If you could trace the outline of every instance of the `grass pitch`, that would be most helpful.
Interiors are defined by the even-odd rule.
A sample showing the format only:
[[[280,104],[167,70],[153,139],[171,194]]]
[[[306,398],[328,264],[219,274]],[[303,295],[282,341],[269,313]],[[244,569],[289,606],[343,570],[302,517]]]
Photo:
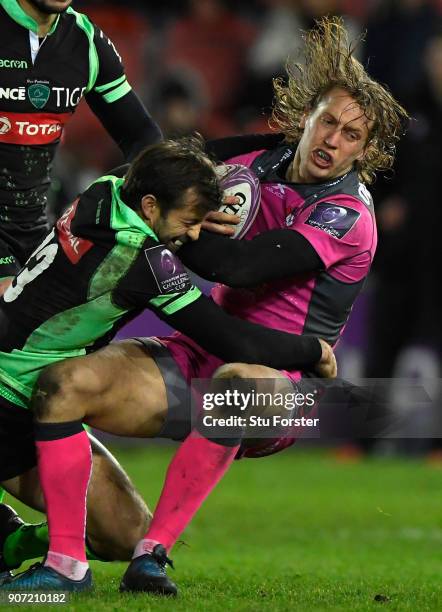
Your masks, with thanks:
[[[92,564],[96,586],[94,594],[78,596],[62,609],[82,612],[171,610],[186,611],[234,611],[403,610],[442,610],[442,470],[411,460],[367,460],[354,464],[337,464],[324,452],[296,449],[269,458],[236,462],[197,516],[183,537],[187,545],[177,546],[172,555],[177,570],[169,570],[181,591],[176,601],[151,596],[118,594],[118,585],[126,564]],[[174,448],[147,447],[142,449],[115,452],[152,508],[158,497],[165,469]],[[37,515],[19,506],[24,518],[31,519]],[[21,610],[36,608],[20,606]]]

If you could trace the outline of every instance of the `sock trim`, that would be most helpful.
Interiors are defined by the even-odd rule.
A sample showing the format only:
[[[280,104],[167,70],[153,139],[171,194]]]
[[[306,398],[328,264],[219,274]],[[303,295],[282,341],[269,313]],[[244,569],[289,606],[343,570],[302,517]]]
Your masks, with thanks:
[[[38,441],[51,441],[66,438],[75,435],[84,431],[83,424],[80,420],[66,422],[54,423],[39,422],[35,420],[34,424],[35,438]]]

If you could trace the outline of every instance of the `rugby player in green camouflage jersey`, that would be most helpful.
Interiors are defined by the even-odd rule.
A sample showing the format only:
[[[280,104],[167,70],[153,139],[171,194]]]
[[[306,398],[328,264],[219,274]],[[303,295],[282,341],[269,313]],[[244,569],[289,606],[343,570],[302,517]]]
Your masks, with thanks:
[[[1,446],[0,483],[18,498],[30,480],[37,481],[32,415],[26,410],[40,372],[45,366],[92,353],[107,344],[118,329],[145,308],[150,308],[169,323],[224,360],[267,364],[273,367],[312,367],[323,359],[324,345],[315,338],[302,337],[264,328],[228,315],[192,285],[186,271],[174,253],[177,239],[197,239],[204,214],[219,207],[221,195],[213,166],[195,140],[177,143],[170,141],[148,147],[131,166],[126,177],[106,176],[97,181],[73,203],[32,256],[6,292],[0,307],[0,382]],[[51,544],[45,565],[6,584],[2,588],[48,588],[80,590],[89,587],[91,580],[86,561],[83,538],[71,538],[71,532],[84,533],[86,511],[83,501],[91,471],[90,443],[80,420],[58,423],[37,422],[35,430],[38,452],[40,480],[46,503]],[[149,406],[139,435],[169,437],[170,433],[161,429],[163,414],[155,410],[156,389],[144,383],[155,378],[146,368],[146,346],[134,340],[129,345],[115,345],[111,352],[126,354],[128,369],[110,370],[114,379],[119,376],[121,419],[117,424],[119,412],[114,413],[107,429],[122,428],[126,421],[128,431],[133,431],[132,415],[137,424],[143,423],[143,411]],[[108,537],[105,524],[101,523],[101,532],[94,542],[96,547]],[[37,498],[31,499],[29,489],[27,503],[39,506],[39,492],[35,483]],[[89,383],[101,384],[91,367]],[[102,509],[98,505],[90,510],[99,515]],[[113,532],[119,528],[111,524],[108,529]],[[115,506],[115,516],[121,511]]]

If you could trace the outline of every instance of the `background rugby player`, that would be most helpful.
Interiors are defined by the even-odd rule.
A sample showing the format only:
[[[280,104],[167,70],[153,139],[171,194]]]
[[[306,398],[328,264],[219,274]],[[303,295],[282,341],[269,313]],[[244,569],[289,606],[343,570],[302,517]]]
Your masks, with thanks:
[[[83,97],[129,161],[145,146],[161,139],[161,132],[128,83],[120,56],[112,43],[101,30],[84,15],[71,9],[72,0],[0,0],[0,72],[1,76],[0,107],[0,296],[48,231],[46,207],[52,162],[64,128]],[[126,489],[131,513],[138,517],[140,511],[147,522],[148,510],[134,494],[133,488],[110,454],[103,449],[101,469],[109,475],[108,486],[119,482],[121,487],[113,487],[116,498]]]
[[[64,128],[83,97],[129,161],[145,146],[161,140],[161,132],[128,83],[120,57],[113,44],[87,17],[71,8],[72,0],[0,0],[0,72],[1,76],[0,107],[0,295],[47,232],[46,206],[52,162]]]

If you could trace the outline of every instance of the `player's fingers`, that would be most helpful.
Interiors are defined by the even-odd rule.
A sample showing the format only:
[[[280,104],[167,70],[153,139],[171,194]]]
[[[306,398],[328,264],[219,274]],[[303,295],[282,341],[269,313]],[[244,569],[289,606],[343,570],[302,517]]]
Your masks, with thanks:
[[[225,225],[218,223],[214,223],[206,220],[201,224],[202,229],[215,233],[227,236],[233,236],[235,231],[234,227],[230,225]]]
[[[239,216],[219,211],[212,211],[206,216],[205,220],[207,220],[215,223],[231,225],[237,225],[241,220]]]
[[[317,373],[320,377],[327,378],[335,378],[337,375],[337,364],[335,356],[332,347],[328,343],[321,339],[318,339],[321,345],[322,351],[322,356],[315,369]]]
[[[238,196],[232,195],[223,195],[223,196],[222,200],[224,204],[231,205],[239,205],[241,202],[240,198]]]
[[[328,371],[328,378],[336,378],[337,374],[337,363],[335,357],[333,353],[329,366]]]

